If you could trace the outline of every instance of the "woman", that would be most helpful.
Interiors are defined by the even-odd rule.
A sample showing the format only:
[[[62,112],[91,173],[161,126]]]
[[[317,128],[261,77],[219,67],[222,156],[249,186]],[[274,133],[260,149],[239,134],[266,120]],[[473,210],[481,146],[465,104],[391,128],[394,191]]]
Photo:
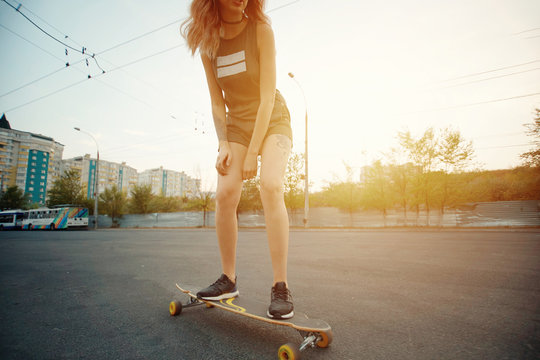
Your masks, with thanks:
[[[219,152],[216,163],[218,182],[216,198],[216,230],[219,246],[223,273],[217,281],[197,294],[201,299],[218,300],[239,295],[236,281],[236,249],[238,234],[236,211],[240,199],[243,181],[255,177],[258,169],[257,158],[261,155],[261,198],[264,209],[267,233],[273,269],[273,285],[271,291],[271,302],[267,314],[270,318],[285,319],[294,316],[292,297],[287,285],[287,263],[289,232],[288,214],[285,207],[283,193],[283,181],[292,142],[290,116],[283,98],[276,87],[275,43],[269,20],[263,11],[264,0],[192,0],[190,16],[182,26],[182,32],[193,55],[199,50],[205,71],[211,99],[214,122],[219,144]]]

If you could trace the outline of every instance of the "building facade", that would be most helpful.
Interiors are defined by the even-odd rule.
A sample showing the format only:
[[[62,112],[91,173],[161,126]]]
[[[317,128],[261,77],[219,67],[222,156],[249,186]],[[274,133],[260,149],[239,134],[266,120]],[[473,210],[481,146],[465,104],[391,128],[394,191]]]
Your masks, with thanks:
[[[11,129],[9,123],[3,115],[0,121],[0,190],[4,191],[11,186],[16,186],[29,196],[31,202],[42,205],[46,203],[47,191],[61,174],[62,160],[64,145],[56,142],[53,138],[28,132]]]
[[[125,192],[129,197],[131,188],[137,185],[138,177],[137,170],[129,166],[124,162],[118,163],[111,162],[99,159],[98,184],[99,194],[106,189],[111,189],[115,184],[119,190]],[[63,160],[63,171],[67,171],[71,169],[77,170],[80,174],[81,178],[81,183],[84,193],[88,199],[94,198],[95,191],[96,159],[87,154],[86,155]]]
[[[200,179],[193,179],[183,172],[179,172],[171,170],[163,169],[163,167],[147,170],[146,170],[139,174],[139,178],[138,181],[139,185],[150,185],[152,189],[152,193],[156,195],[161,195],[169,197],[191,197],[197,194],[200,188]]]

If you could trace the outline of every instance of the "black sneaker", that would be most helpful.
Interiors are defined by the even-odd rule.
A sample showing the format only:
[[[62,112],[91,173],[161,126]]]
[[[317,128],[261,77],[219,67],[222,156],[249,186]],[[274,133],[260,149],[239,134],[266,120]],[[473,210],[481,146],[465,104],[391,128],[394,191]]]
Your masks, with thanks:
[[[273,288],[272,286],[271,299],[271,303],[269,307],[267,312],[267,316],[274,319],[291,319],[294,315],[292,297],[291,293],[287,288],[285,282],[277,282]]]
[[[201,299],[208,300],[219,300],[236,297],[240,294],[236,287],[236,283],[233,283],[224,273],[218,280],[208,287],[201,290],[197,293],[197,297]]]

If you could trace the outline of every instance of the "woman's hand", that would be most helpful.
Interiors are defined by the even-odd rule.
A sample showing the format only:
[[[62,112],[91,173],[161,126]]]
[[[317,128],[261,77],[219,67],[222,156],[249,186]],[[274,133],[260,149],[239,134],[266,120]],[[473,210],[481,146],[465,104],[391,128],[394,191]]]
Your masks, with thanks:
[[[245,158],[244,163],[242,177],[243,180],[247,180],[252,178],[256,176],[257,174],[257,165],[258,167],[257,159],[257,155],[250,154],[248,153]]]
[[[220,145],[219,153],[216,162],[216,168],[219,174],[223,176],[227,175],[229,166],[230,166],[232,159],[232,153],[229,146],[227,142],[222,142]]]

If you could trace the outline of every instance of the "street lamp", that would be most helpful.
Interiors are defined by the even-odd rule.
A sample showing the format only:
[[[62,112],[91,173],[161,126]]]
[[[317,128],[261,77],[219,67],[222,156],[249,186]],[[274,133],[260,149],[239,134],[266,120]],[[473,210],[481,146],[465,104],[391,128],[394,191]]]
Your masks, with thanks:
[[[308,225],[309,213],[309,195],[308,160],[308,120],[307,103],[306,99],[305,94],[302,87],[298,81],[294,77],[293,73],[289,72],[288,75],[290,77],[294,80],[300,89],[302,93],[304,99],[305,107],[305,192],[305,200],[304,217],[303,222],[306,229]]]
[[[97,153],[96,167],[94,179],[94,196],[95,200],[94,211],[94,220],[95,228],[97,231],[98,227],[98,197],[99,193],[98,188],[99,181],[98,183],[99,173],[99,147],[97,142],[94,136],[90,133],[80,129],[81,128],[75,127],[74,128],[75,130],[86,134],[90,136],[94,141],[96,145]]]

